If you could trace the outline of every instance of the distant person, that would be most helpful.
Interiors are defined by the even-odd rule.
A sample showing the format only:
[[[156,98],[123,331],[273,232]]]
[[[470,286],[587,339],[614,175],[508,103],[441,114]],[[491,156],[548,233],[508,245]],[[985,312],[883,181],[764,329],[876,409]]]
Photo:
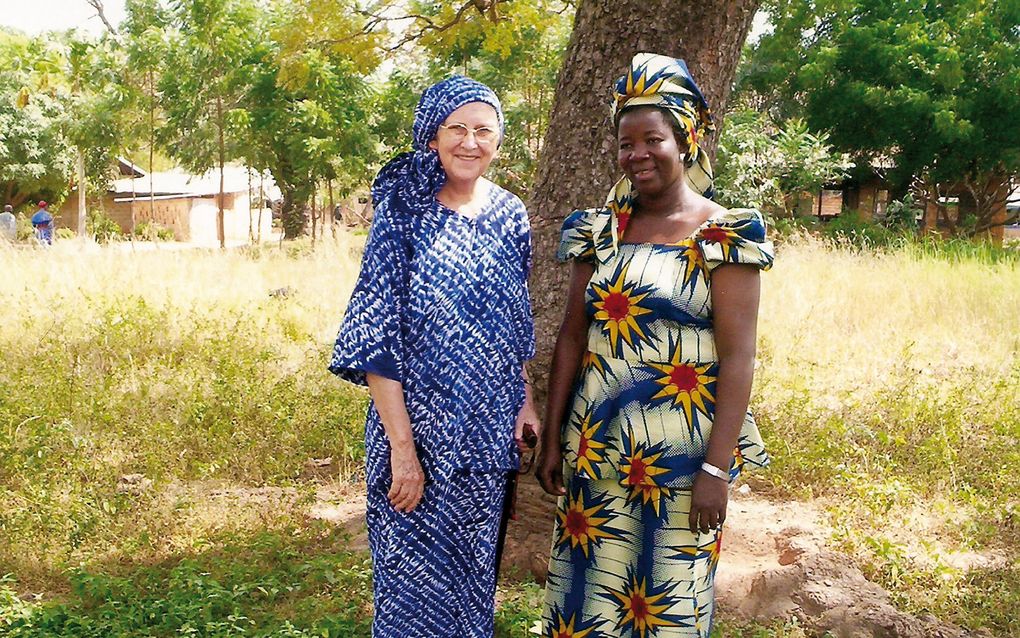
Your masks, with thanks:
[[[52,245],[53,241],[53,217],[48,210],[48,204],[45,200],[38,203],[39,209],[32,215],[31,222],[34,229],[36,238],[41,244]]]
[[[16,220],[13,214],[13,207],[9,204],[4,206],[4,212],[0,214],[0,238],[9,242],[16,241],[17,232],[16,229]]]

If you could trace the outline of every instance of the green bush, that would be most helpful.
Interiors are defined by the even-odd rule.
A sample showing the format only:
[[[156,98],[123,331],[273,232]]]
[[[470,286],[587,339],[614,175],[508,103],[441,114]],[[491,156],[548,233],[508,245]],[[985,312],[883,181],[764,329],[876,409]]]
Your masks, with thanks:
[[[916,230],[918,225],[917,220],[918,216],[923,212],[915,203],[912,195],[908,193],[902,200],[895,200],[889,203],[886,208],[882,223],[887,228],[893,230],[912,231]]]
[[[28,241],[34,237],[35,232],[30,220],[30,216],[20,213],[16,217],[16,234],[17,241]]]
[[[857,210],[849,210],[830,220],[822,226],[822,231],[825,236],[836,241],[841,244],[850,246],[860,249],[879,248],[891,245],[904,240],[904,235],[893,231],[879,223],[865,219]]]
[[[94,209],[87,212],[86,227],[89,234],[99,243],[106,243],[120,239],[123,233],[119,225],[109,217],[100,209]]]
[[[174,230],[151,220],[144,220],[136,225],[133,234],[135,238],[147,241],[171,241],[175,240]]]

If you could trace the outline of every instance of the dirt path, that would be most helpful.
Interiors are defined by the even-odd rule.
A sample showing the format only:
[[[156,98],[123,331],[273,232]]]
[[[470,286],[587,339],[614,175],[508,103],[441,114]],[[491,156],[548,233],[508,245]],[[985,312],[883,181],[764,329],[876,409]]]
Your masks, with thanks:
[[[801,626],[820,635],[826,631],[838,638],[962,638],[966,636],[993,636],[989,633],[969,633],[931,617],[918,617],[900,612],[892,606],[888,593],[864,577],[846,557],[825,548],[830,532],[817,505],[798,502],[774,503],[753,494],[746,487],[733,494],[717,581],[717,595],[721,616],[758,621],[797,618]],[[550,539],[553,500],[527,481],[523,486],[519,501],[520,521],[511,523],[503,569],[504,577],[534,576],[540,581],[544,579]],[[342,525],[351,535],[353,547],[364,549],[367,545],[364,527],[364,493],[360,488],[349,486],[321,487],[308,515]]]

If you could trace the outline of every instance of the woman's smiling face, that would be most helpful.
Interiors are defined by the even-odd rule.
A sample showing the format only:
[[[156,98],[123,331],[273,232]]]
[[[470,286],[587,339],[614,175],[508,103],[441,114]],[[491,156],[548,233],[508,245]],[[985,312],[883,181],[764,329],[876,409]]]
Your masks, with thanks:
[[[667,115],[655,107],[638,107],[624,112],[619,121],[617,132],[619,165],[638,193],[653,196],[660,194],[684,177],[683,153]]]
[[[451,129],[441,127],[437,132],[436,137],[429,144],[429,148],[437,151],[449,181],[470,183],[476,180],[485,173],[495,156],[500,141],[498,133],[494,140],[480,143],[476,133],[469,133],[462,137],[456,133],[459,126]],[[442,126],[462,125],[472,132],[485,128],[499,132],[499,120],[495,109],[488,104],[481,102],[471,102],[455,110],[447,117]]]

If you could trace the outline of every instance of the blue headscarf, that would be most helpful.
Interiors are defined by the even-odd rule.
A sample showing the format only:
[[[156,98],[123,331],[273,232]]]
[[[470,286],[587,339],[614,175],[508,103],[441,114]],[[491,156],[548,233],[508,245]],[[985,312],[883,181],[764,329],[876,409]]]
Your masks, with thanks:
[[[501,134],[504,128],[504,119],[499,100],[490,88],[479,82],[460,75],[454,75],[426,89],[423,93],[416,109],[413,127],[413,150],[396,156],[381,169],[372,186],[373,205],[377,207],[392,193],[398,198],[403,208],[417,212],[423,212],[434,206],[436,195],[448,179],[437,152],[427,145],[435,138],[439,127],[453,111],[469,103],[478,102],[489,104],[497,113]]]

